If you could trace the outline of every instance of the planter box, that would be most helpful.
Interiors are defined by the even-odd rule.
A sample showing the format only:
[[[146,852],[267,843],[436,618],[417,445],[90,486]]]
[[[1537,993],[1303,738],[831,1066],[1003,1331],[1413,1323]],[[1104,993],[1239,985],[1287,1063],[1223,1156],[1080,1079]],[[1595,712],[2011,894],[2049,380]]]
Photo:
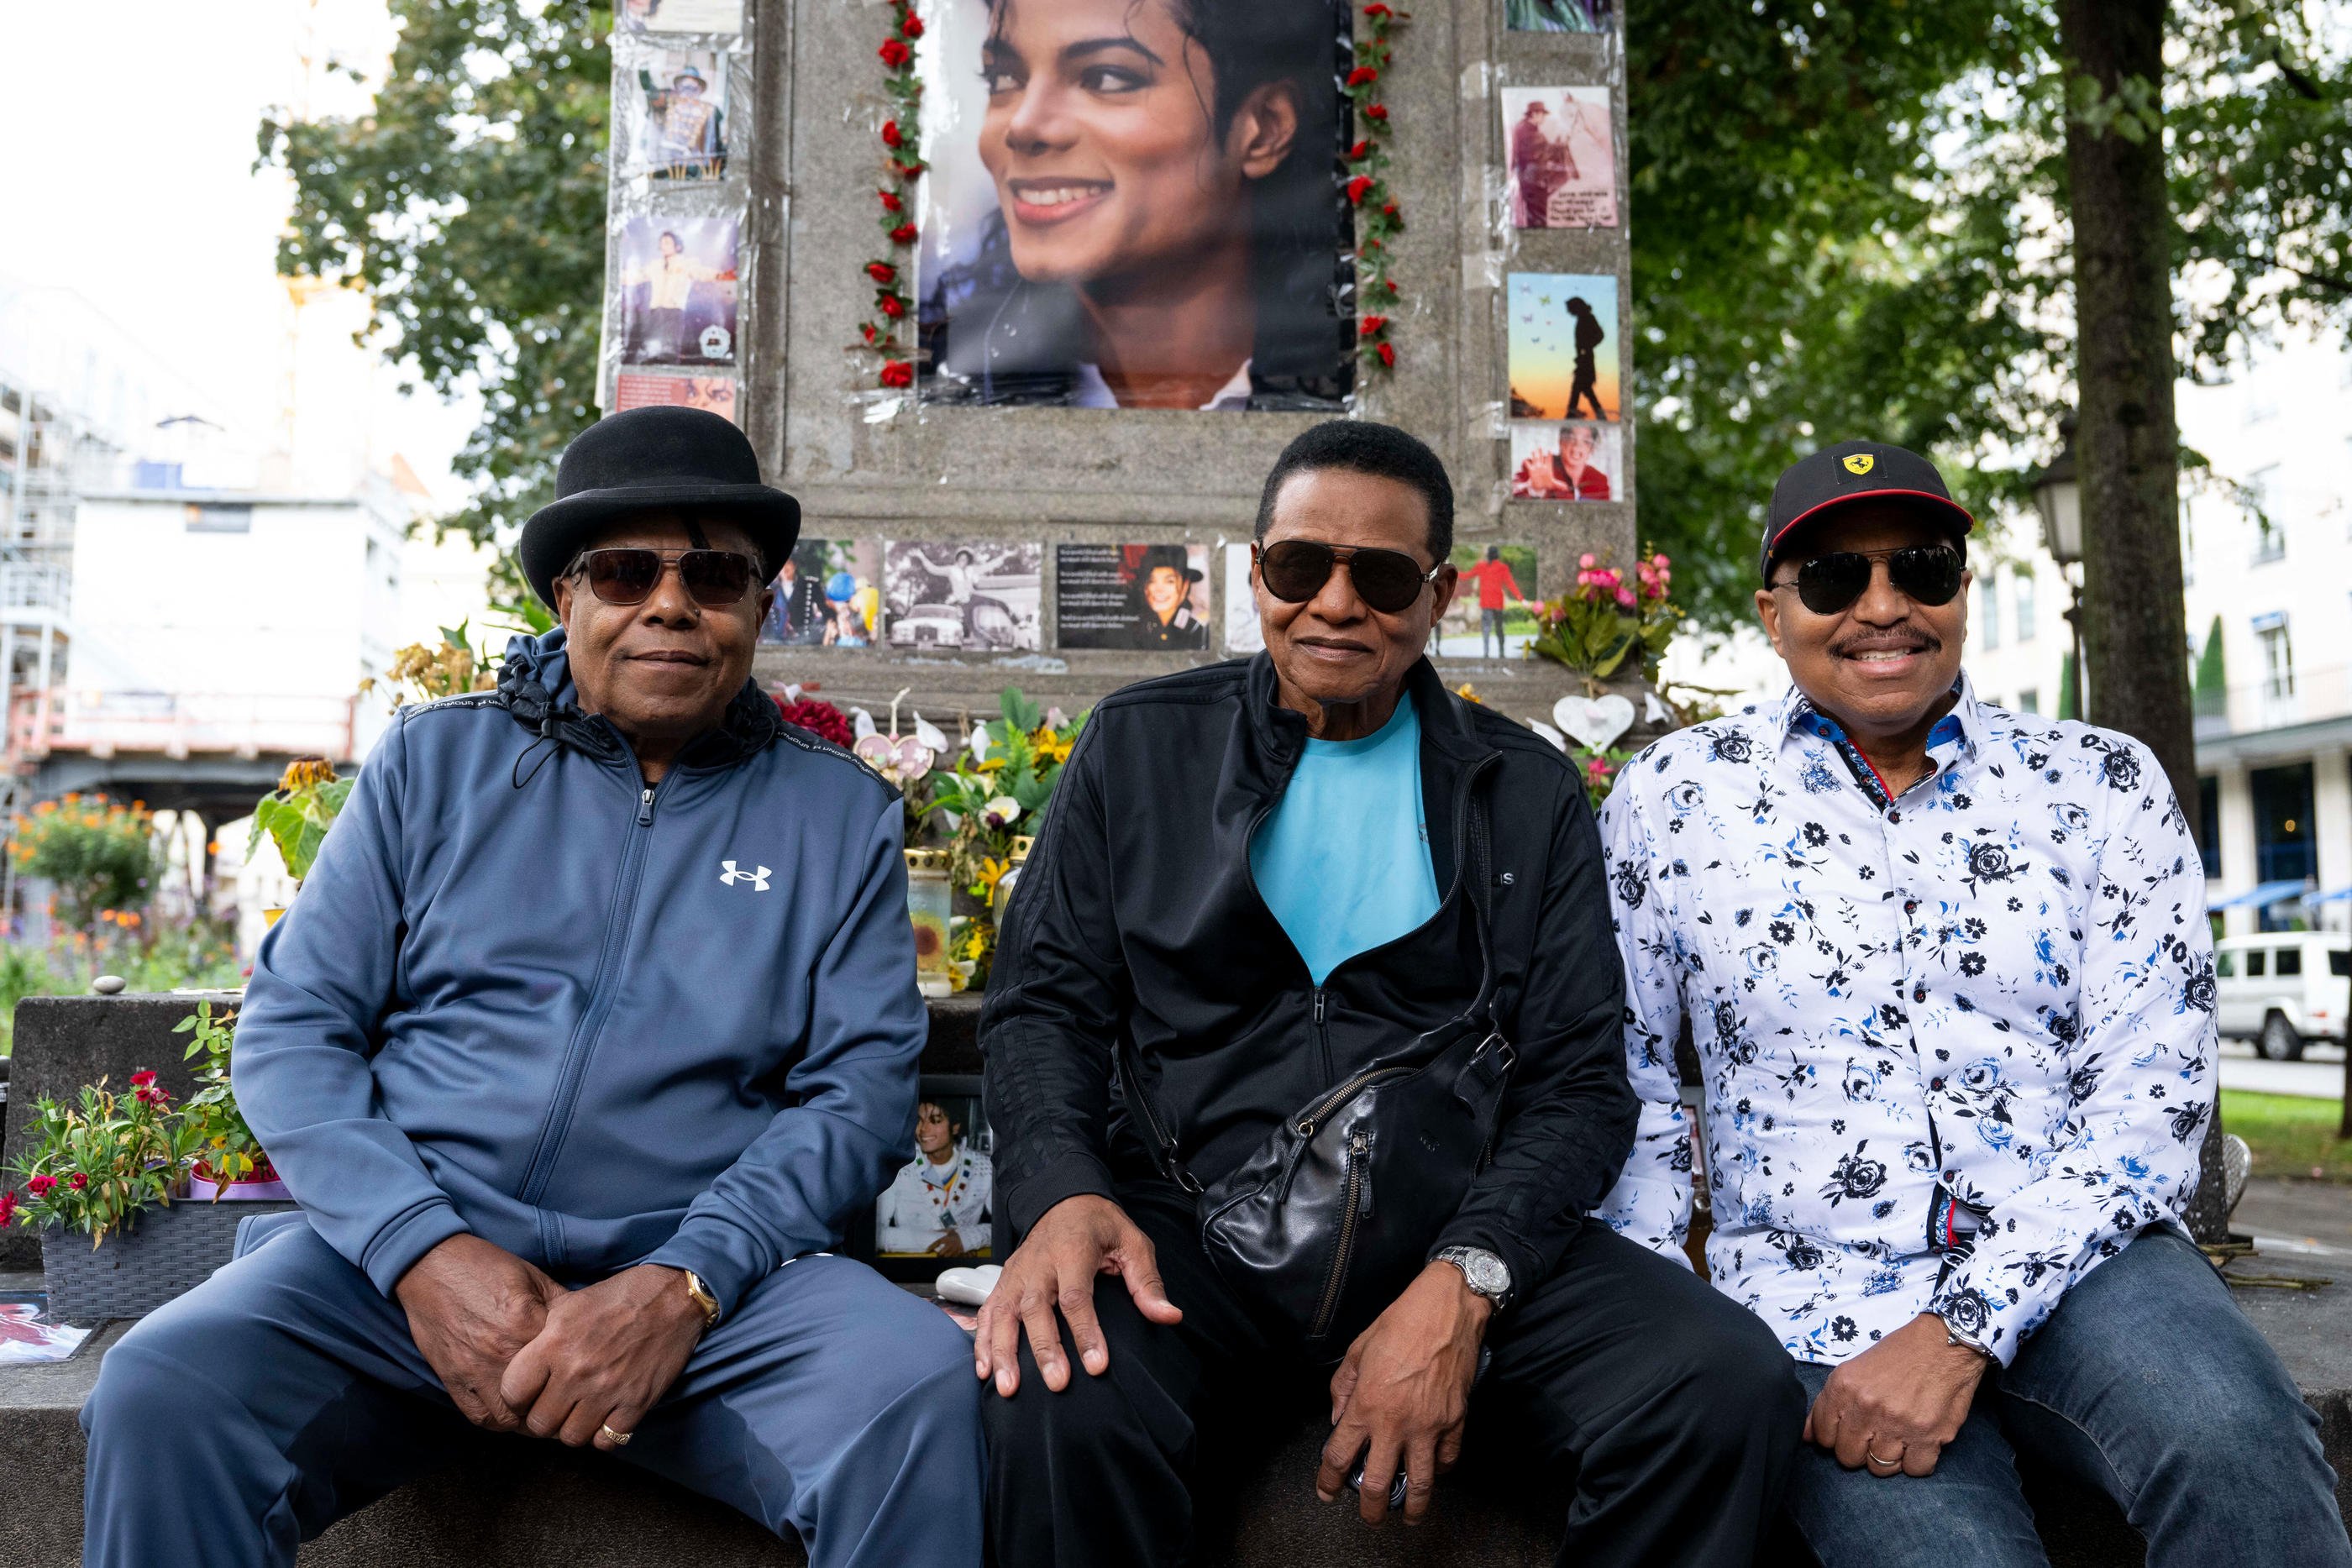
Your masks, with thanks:
[[[128,1229],[113,1233],[94,1249],[86,1234],[53,1226],[41,1233],[41,1251],[49,1312],[54,1318],[80,1322],[143,1316],[194,1287],[232,1259],[238,1223],[253,1215],[293,1210],[293,1203],[208,1203],[183,1201],[142,1211]]]
[[[260,1202],[288,1203],[294,1200],[282,1181],[237,1181],[221,1185],[193,1175],[188,1181],[188,1197],[184,1199],[175,1198],[174,1203],[188,1201],[198,1203],[225,1202],[241,1203]]]

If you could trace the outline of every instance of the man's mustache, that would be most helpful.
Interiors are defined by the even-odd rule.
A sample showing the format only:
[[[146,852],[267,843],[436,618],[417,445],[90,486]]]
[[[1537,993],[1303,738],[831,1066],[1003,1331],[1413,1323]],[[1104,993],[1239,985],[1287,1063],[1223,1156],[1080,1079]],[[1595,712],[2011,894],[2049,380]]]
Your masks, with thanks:
[[[1923,631],[1904,629],[1893,631],[1860,633],[1839,640],[1832,645],[1831,652],[1836,656],[1850,657],[1874,652],[1938,652],[1943,645],[1939,638]]]

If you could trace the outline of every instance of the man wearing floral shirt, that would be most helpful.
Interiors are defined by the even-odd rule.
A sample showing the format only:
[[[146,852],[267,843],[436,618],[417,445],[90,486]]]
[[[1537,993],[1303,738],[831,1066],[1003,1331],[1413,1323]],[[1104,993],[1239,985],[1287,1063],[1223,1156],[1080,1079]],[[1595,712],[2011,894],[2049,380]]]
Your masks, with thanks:
[[[2054,1469],[2110,1493],[2149,1542],[2148,1563],[2352,1563],[2312,1411],[2181,1227],[2215,1093],[2213,971],[2198,850],[2153,755],[2125,735],[1980,704],[1960,674],[1970,520],[1925,458],[1857,440],[1798,463],[1775,487],[1758,611],[1795,683],[1786,697],[1670,736],[1628,765],[1601,818],[1619,941],[1627,967],[1630,1073],[1645,1112],[1624,1176],[1600,1212],[1623,1233],[1677,1256],[1691,1216],[1691,1158],[1674,1059],[1686,1022],[1703,1064],[1713,1280],[1782,1336],[1812,1401],[1789,1513],[1824,1565],[2044,1564],[2018,1469]]]

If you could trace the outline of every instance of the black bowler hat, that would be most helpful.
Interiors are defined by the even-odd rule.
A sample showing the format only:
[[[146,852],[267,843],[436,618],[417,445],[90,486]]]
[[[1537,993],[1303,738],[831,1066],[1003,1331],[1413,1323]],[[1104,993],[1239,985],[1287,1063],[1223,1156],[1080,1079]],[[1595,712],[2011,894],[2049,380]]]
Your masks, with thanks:
[[[1191,565],[1186,547],[1179,545],[1153,545],[1146,548],[1136,569],[1135,575],[1138,581],[1148,580],[1152,571],[1162,567],[1171,569],[1188,584],[1203,580],[1203,573]]]
[[[800,505],[794,497],[761,483],[757,457],[744,434],[730,420],[704,410],[656,404],[612,414],[591,425],[566,448],[558,465],[555,500],[533,513],[522,530],[518,549],[525,574],[542,601],[554,607],[553,582],[596,530],[615,520],[650,511],[682,511],[699,520],[722,519],[742,526],[762,556],[761,581],[773,577],[799,538]]]
[[[1793,529],[1851,502],[1874,498],[1901,505],[1960,538],[1973,529],[1974,517],[1952,500],[1938,471],[1929,460],[1904,448],[1853,439],[1817,452],[1789,467],[1775,485],[1761,547],[1759,572],[1769,584],[1772,563],[1782,543]]]

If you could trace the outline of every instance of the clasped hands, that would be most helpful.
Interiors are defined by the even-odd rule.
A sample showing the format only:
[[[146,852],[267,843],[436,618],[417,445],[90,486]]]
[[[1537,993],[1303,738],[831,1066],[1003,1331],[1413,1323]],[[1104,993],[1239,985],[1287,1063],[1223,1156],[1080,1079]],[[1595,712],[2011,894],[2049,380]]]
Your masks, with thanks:
[[[642,1264],[581,1290],[569,1290],[527,1261],[475,1235],[459,1234],[439,1243],[404,1275],[394,1291],[407,1317],[412,1337],[463,1416],[478,1426],[498,1432],[524,1431],[573,1447],[616,1448],[606,1431],[626,1437],[681,1374],[706,1324],[685,1288],[681,1270]]]
[[[1407,1479],[1404,1520],[1416,1524],[1427,1515],[1435,1478],[1457,1462],[1481,1342],[1493,1305],[1469,1290],[1460,1269],[1433,1262],[1351,1345],[1330,1384],[1332,1432],[1316,1481],[1318,1495],[1335,1501],[1358,1456],[1366,1460],[1358,1505],[1364,1520],[1376,1524],[1387,1518],[1392,1481],[1401,1466]],[[1070,1385],[1071,1374],[1055,1313],[1067,1322],[1081,1365],[1094,1376],[1109,1369],[1109,1350],[1093,1306],[1098,1276],[1118,1275],[1146,1320],[1168,1327],[1181,1322],[1182,1312],[1167,1299],[1151,1241],[1115,1203],[1097,1195],[1067,1198],[1048,1210],[1006,1262],[1003,1275],[981,1310],[975,1338],[975,1371],[1009,1398],[1020,1385],[1018,1348],[1024,1333],[1046,1389],[1058,1394]]]

